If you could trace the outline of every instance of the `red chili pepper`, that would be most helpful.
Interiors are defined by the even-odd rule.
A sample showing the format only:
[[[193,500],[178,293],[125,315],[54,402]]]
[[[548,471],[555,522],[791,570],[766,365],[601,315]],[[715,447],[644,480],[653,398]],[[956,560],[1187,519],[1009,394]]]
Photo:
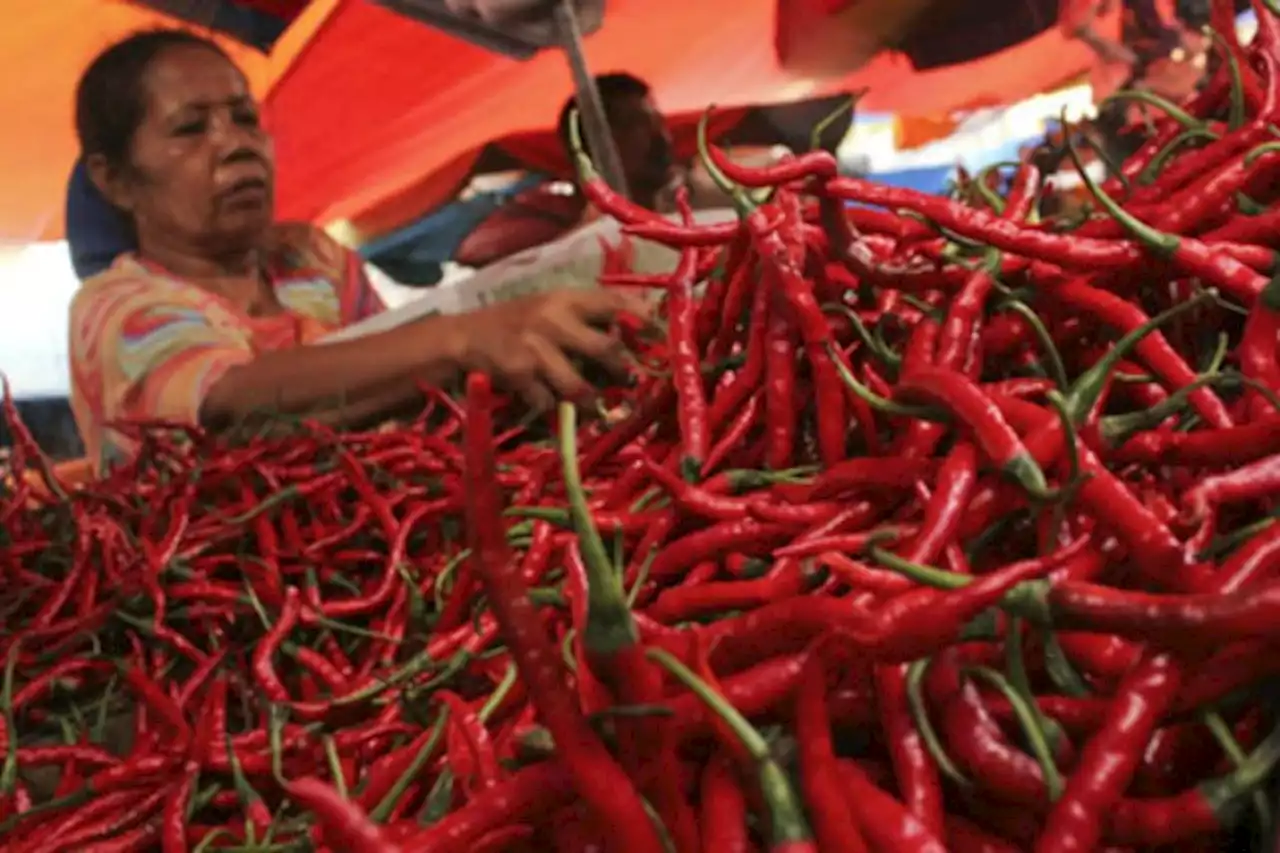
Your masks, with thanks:
[[[335,848],[354,853],[398,853],[402,848],[385,837],[381,829],[375,824],[354,804],[344,799],[334,788],[315,778],[304,778],[291,781],[284,788],[289,798],[313,813],[328,844]]]
[[[943,704],[942,731],[954,758],[967,772],[982,791],[1003,802],[1040,810],[1048,800],[1046,786],[1040,767],[1034,759],[1008,741],[973,683],[961,680],[958,657],[953,649],[947,649],[936,659],[928,674],[930,694]]]
[[[179,782],[172,787],[165,800],[161,833],[161,846],[164,853],[182,853],[188,849],[186,828],[188,820],[187,812],[199,775],[200,765],[194,761],[188,763],[184,769]]]
[[[984,211],[968,207],[956,202],[912,190],[892,187],[857,178],[842,177],[826,181],[824,192],[838,199],[893,209],[912,210],[943,227],[964,237],[985,243],[1003,251],[1027,256],[1066,267],[1091,270],[1128,267],[1138,261],[1141,253],[1132,243],[1088,239],[1036,231]]]
[[[1256,779],[1271,773],[1280,759],[1280,737],[1274,731],[1246,760],[1243,766],[1226,776],[1210,780],[1173,796],[1144,799],[1122,799],[1105,813],[1102,834],[1113,843],[1149,846],[1176,845],[1221,831],[1241,804],[1256,787]]]
[[[701,368],[701,357],[696,325],[697,306],[693,293],[697,256],[696,250],[687,249],[682,252],[668,290],[668,343],[673,385],[677,396],[677,412],[684,451],[683,468],[690,478],[698,476],[710,449],[707,403]],[[676,201],[686,226],[692,222],[692,210],[688,204],[687,191],[681,190]]]
[[[559,762],[549,761],[522,768],[495,786],[480,793],[461,808],[451,812],[429,828],[419,831],[415,825],[409,828],[416,833],[403,838],[401,843],[406,853],[429,850],[444,853],[464,853],[473,849],[472,845],[491,831],[515,823],[528,822],[572,801],[575,790],[572,776]]]
[[[496,483],[491,392],[487,378],[474,374],[468,378],[468,408],[464,442],[468,476],[467,527],[472,539],[475,569],[485,586],[491,605],[518,666],[528,692],[554,738],[582,796],[596,814],[617,832],[623,850],[657,853],[663,849],[657,833],[631,783],[589,727],[571,698],[560,660],[544,630],[525,587],[518,563],[510,557],[502,515],[502,498]]]
[[[1001,471],[1024,487],[1033,498],[1044,498],[1049,492],[1044,473],[1015,431],[1008,425],[996,404],[975,384],[961,373],[939,368],[921,367],[903,376],[895,388],[895,396],[905,402],[923,402],[943,406],[972,432],[974,441]]]
[[[898,801],[875,784],[857,762],[847,759],[839,759],[839,770],[844,782],[843,793],[850,808],[854,812],[870,848],[880,853],[899,850],[903,853],[944,853],[947,849],[941,840],[934,835]]]
[[[681,574],[696,564],[730,550],[735,550],[746,553],[759,552],[784,539],[792,529],[786,525],[763,523],[751,518],[736,521],[719,523],[692,533],[669,544],[659,553],[650,567],[650,578],[660,581]]]
[[[137,693],[144,706],[162,720],[172,731],[176,739],[176,753],[182,754],[191,743],[192,733],[190,725],[175,701],[167,695],[161,686],[147,676],[139,666],[126,666],[121,668],[124,678]]]
[[[783,470],[791,465],[795,448],[798,423],[797,409],[798,403],[797,391],[796,344],[790,319],[782,313],[781,299],[774,298],[769,307],[765,340],[764,417],[766,440],[766,465],[773,470]],[[767,272],[760,286],[772,289],[781,286],[776,272]]]
[[[719,753],[706,763],[701,777],[700,794],[701,809],[700,818],[702,850],[729,853],[751,853],[755,849],[748,835],[748,817],[745,795],[733,772],[732,766],[725,754]]]
[[[286,703],[290,701],[289,691],[281,681],[274,667],[274,654],[292,633],[299,621],[301,614],[301,598],[298,588],[291,586],[286,589],[284,602],[278,619],[263,638],[255,645],[252,661],[252,670],[258,687],[263,690],[269,700],[278,703]]]
[[[842,781],[833,744],[827,705],[826,673],[819,648],[810,653],[802,673],[796,708],[796,731],[800,753],[800,783],[814,827],[814,833],[821,849],[855,852],[868,850],[863,836],[842,792]]]
[[[1120,685],[1110,722],[1086,743],[1061,798],[1052,806],[1035,849],[1038,853],[1094,849],[1101,838],[1105,816],[1120,800],[1138,765],[1143,747],[1158,723],[1160,714],[1169,706],[1181,682],[1179,669],[1168,654],[1148,654]]]
[[[878,711],[894,769],[899,791],[908,809],[932,835],[940,838],[944,833],[944,805],[938,768],[926,748],[912,716],[907,693],[907,663],[876,666],[875,677]]]
[[[885,489],[908,490],[918,481],[931,475],[937,466],[932,460],[901,457],[884,458],[876,457],[857,457],[846,460],[826,469],[810,483],[801,485],[781,484],[774,487],[773,492],[789,501],[802,504],[844,496],[852,491]]]
[[[723,746],[738,752],[753,762],[759,778],[761,796],[768,812],[768,848],[775,853],[816,853],[812,834],[799,801],[785,774],[770,753],[767,742],[736,709],[726,703],[722,694],[668,653],[654,649],[647,654],[698,696],[718,720],[717,731],[732,739]]]
[[[1133,217],[1100,189],[1081,164],[1078,154],[1068,138],[1068,149],[1086,186],[1107,212],[1148,249],[1166,257],[1186,274],[1196,276],[1251,305],[1267,282],[1266,278],[1228,255],[1192,238],[1175,236],[1163,233]]]

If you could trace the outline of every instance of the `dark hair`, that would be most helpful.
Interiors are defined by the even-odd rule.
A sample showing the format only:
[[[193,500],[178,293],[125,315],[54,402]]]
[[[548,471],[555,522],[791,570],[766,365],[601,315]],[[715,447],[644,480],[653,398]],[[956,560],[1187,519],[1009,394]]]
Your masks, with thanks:
[[[633,75],[623,72],[615,72],[595,76],[595,82],[606,111],[611,103],[626,98],[645,98],[651,93],[651,87],[643,80]],[[557,125],[557,133],[566,152],[571,152],[571,120],[577,105],[576,96],[571,96],[564,104],[559,115]],[[583,144],[586,149],[587,145],[584,137]]]
[[[206,48],[231,61],[225,51],[213,41],[191,31],[171,28],[161,28],[135,33],[107,48],[99,54],[82,74],[77,87],[75,103],[75,124],[82,155],[99,154],[114,166],[127,166],[132,138],[145,117],[146,106],[143,79],[151,65],[166,49],[183,46]]]

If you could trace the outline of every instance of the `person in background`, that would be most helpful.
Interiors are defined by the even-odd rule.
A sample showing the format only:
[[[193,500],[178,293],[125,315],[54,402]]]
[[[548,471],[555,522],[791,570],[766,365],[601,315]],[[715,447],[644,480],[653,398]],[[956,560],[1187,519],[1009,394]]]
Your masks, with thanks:
[[[1117,63],[1129,66],[1140,76],[1142,70],[1134,68],[1141,64],[1176,55],[1180,61],[1186,50],[1183,34],[1163,18],[1156,0],[1061,0],[1059,25],[1066,34],[1085,43],[1106,63]],[[1115,42],[1100,35],[1096,28],[1096,21],[1111,11],[1115,2],[1121,2],[1124,14],[1123,43]]]
[[[632,200],[644,207],[662,213],[673,213],[676,189],[686,187],[694,209],[727,207],[731,202],[714,187],[707,175],[677,161],[668,124],[656,104],[649,83],[629,73],[615,72],[596,76],[595,81]],[[550,242],[594,221],[600,214],[574,186],[562,182],[548,182],[520,193],[465,239],[455,252],[454,260],[464,266],[482,267],[519,251]],[[571,126],[577,100],[570,96],[562,106],[557,121],[557,134],[568,158],[572,163]],[[584,138],[583,145],[589,155],[589,146]]]
[[[687,173],[676,164],[671,134],[665,119],[655,103],[649,84],[634,75],[617,72],[597,76],[595,80],[632,200],[644,207],[654,210],[667,211],[671,210],[675,189],[684,182]],[[571,126],[577,107],[576,97],[570,97],[562,106],[557,121],[557,132],[565,151],[572,157]],[[589,143],[583,138],[584,149],[590,154]]]
[[[89,459],[99,470],[132,453],[128,439],[111,426],[117,420],[158,419],[218,429],[267,412],[309,415],[340,426],[375,422],[419,401],[419,383],[448,383],[466,371],[484,371],[535,408],[550,407],[557,398],[589,399],[593,391],[573,362],[577,356],[620,372],[625,367],[623,346],[608,328],[620,312],[646,313],[644,299],[618,290],[562,291],[515,300],[461,316],[426,318],[361,339],[311,346],[327,334],[383,310],[358,257],[310,225],[275,223],[273,213],[274,162],[271,143],[243,74],[215,43],[186,31],[165,29],[135,34],[104,50],[83,73],[76,95],[76,126],[85,170],[94,187],[126,223],[137,248],[83,283],[70,308],[71,402]]]

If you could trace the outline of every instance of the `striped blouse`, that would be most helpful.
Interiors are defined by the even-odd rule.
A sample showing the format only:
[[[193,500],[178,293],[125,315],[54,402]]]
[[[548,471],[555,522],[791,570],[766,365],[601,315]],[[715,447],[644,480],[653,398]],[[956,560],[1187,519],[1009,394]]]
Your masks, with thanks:
[[[132,255],[122,256],[106,271],[86,281],[73,300],[69,320],[71,406],[90,461],[99,472],[131,454],[130,442],[110,424],[121,421],[152,420],[196,424],[205,395],[232,368],[249,363],[261,353],[302,345],[383,310],[382,302],[366,278],[360,258],[311,225],[280,225],[273,232],[273,246],[267,266],[276,297],[285,310],[272,316],[251,317],[232,303]]]

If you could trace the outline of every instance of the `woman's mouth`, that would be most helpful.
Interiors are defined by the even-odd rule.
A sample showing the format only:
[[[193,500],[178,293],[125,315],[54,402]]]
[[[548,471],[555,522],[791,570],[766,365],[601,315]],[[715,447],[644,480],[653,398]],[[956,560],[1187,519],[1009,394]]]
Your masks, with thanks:
[[[270,188],[268,181],[262,178],[254,177],[238,180],[221,193],[221,200],[238,205],[255,205],[264,202],[269,194]]]

